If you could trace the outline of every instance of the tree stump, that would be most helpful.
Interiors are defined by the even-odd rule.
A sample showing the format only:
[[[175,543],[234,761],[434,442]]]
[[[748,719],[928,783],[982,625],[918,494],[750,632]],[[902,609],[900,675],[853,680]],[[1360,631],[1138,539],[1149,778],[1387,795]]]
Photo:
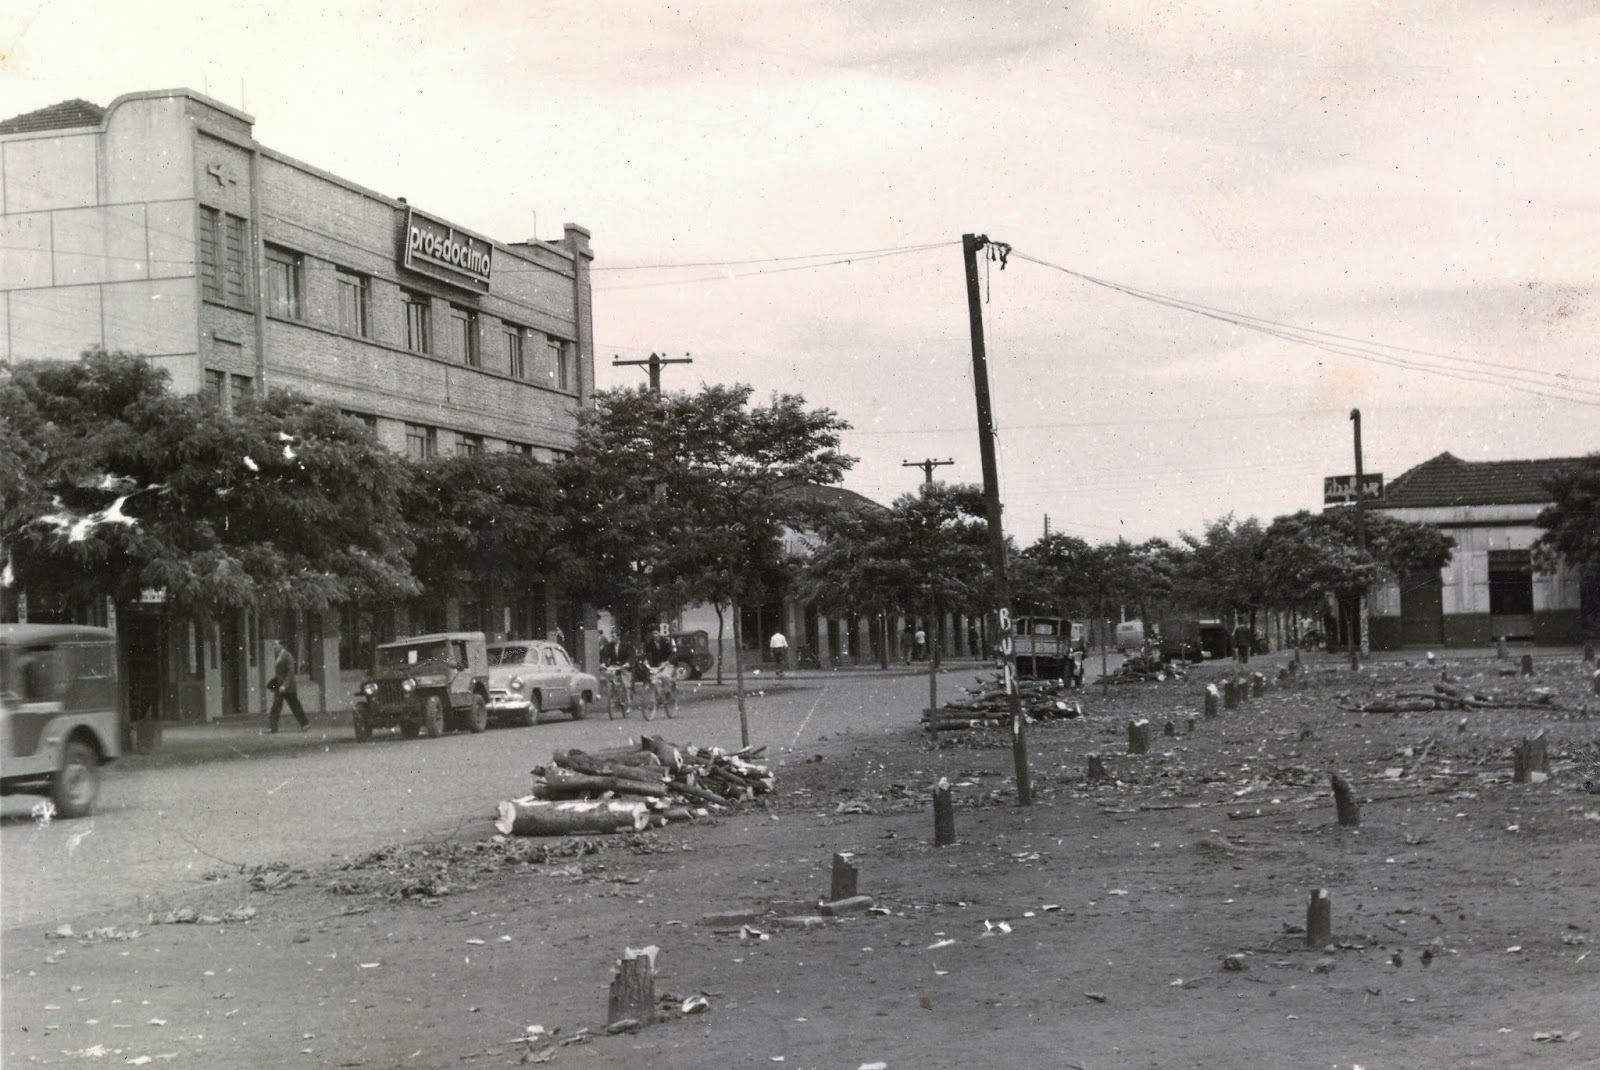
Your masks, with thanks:
[[[654,945],[643,949],[626,949],[623,957],[614,967],[609,991],[606,1024],[610,1026],[625,1021],[635,1021],[645,1026],[654,1023],[656,1001],[654,985],[654,960],[658,950]]]
[[[1533,655],[1529,654],[1524,654],[1521,659],[1520,664],[1520,675],[1530,677],[1536,674],[1534,672]]]
[[[1357,827],[1360,823],[1360,808],[1348,784],[1342,776],[1336,773],[1331,776],[1331,784],[1336,804],[1338,824],[1343,827]]]
[[[1497,637],[1496,642],[1496,657],[1499,659],[1504,659],[1508,657],[1507,642],[1504,637]]]
[[[1596,671],[1592,678],[1592,689],[1594,694],[1600,695],[1600,671]]]
[[[1164,737],[1175,738],[1177,734],[1175,721],[1169,719],[1164,723],[1163,730]]]
[[[1513,750],[1513,783],[1527,783],[1535,773],[1549,775],[1549,763],[1545,735],[1542,731],[1531,738],[1525,737]]]
[[[1186,734],[1193,734],[1197,726],[1197,718],[1191,714],[1186,717]]]
[[[1239,685],[1234,679],[1225,680],[1223,691],[1223,704],[1225,709],[1232,710],[1236,708],[1239,702]]]
[[[1106,780],[1110,778],[1101,755],[1097,753],[1089,753],[1087,757],[1087,778],[1089,782],[1094,783]]]
[[[849,861],[851,855],[844,853],[834,853],[833,860],[830,900],[835,901],[848,899],[857,895],[858,869]]]
[[[1593,664],[1596,660],[1596,648],[1593,640],[1585,640],[1584,647],[1583,661],[1588,664]]]
[[[1130,722],[1128,726],[1128,748],[1130,754],[1144,754],[1148,752],[1151,739],[1151,726],[1149,720],[1141,718]]]
[[[1251,673],[1250,682],[1251,695],[1254,697],[1259,697],[1265,694],[1267,682],[1265,675],[1259,672]]]
[[[941,778],[934,790],[933,799],[935,826],[935,846],[948,846],[954,843],[956,838],[952,796],[949,781],[945,778]]]
[[[1317,889],[1312,892],[1307,911],[1305,940],[1308,947],[1319,948],[1327,945],[1331,939],[1331,898],[1327,889]]]
[[[1208,684],[1205,689],[1204,696],[1204,717],[1213,718],[1218,715],[1221,701],[1221,696],[1215,684]]]

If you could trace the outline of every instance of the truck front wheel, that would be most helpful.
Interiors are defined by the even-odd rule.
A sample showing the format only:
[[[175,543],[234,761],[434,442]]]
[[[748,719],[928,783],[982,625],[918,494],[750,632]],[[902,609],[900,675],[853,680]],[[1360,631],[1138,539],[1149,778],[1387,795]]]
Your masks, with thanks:
[[[423,700],[422,709],[422,716],[423,728],[429,738],[438,738],[445,732],[445,708],[442,696],[436,693],[428,694]]]

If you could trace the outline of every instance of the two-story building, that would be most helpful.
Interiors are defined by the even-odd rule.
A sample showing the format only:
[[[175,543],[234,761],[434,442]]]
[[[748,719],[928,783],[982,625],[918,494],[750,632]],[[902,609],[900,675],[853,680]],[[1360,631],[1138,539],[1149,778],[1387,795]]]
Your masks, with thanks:
[[[253,117],[188,89],[127,93],[104,108],[77,99],[0,122],[0,362],[77,358],[91,346],[142,354],[169,373],[174,390],[203,393],[225,408],[247,395],[286,387],[361,417],[385,446],[417,459],[451,451],[512,450],[549,460],[572,448],[579,408],[592,403],[594,377],[589,232],[569,223],[559,241],[501,241],[280,153],[255,140]],[[207,719],[261,708],[270,641],[283,637],[298,651],[307,682],[301,693],[325,708],[345,705],[350,672],[360,669],[373,642],[407,630],[461,626],[522,635],[580,634],[579,607],[555,605],[540,588],[495,604],[398,607],[375,614],[231,614],[216,624],[168,615],[159,605],[103,607],[106,618],[121,612],[133,713],[152,708],[168,719]]]

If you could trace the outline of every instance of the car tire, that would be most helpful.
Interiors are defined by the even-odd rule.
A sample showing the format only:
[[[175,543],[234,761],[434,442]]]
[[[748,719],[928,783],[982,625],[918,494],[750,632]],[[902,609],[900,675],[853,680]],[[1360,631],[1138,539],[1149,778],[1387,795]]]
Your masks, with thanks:
[[[409,720],[401,723],[400,728],[401,735],[407,739],[414,739],[418,737],[423,726],[418,722]]]
[[[704,670],[696,666],[697,667],[691,667],[689,675],[691,679],[698,680],[702,678],[704,674]]]
[[[517,723],[523,727],[532,727],[538,723],[539,711],[538,699],[536,695],[530,697],[530,704],[524,711],[519,712]]]
[[[444,733],[446,716],[444,698],[436,692],[428,695],[423,699],[422,710],[423,729],[429,738],[438,738]]]
[[[53,778],[51,794],[57,816],[63,818],[76,818],[88,815],[98,794],[99,786],[99,759],[94,748],[81,740],[75,739],[67,742],[63,750],[61,764]]]
[[[372,727],[358,709],[353,715],[354,738],[359,742],[371,741],[372,733]]]
[[[488,725],[488,713],[486,699],[480,694],[474,693],[468,716],[467,727],[470,734],[479,734],[485,731]]]
[[[592,696],[587,692],[579,692],[574,697],[569,706],[569,711],[573,720],[578,721],[586,719]]]
[[[682,681],[690,678],[695,675],[691,666],[682,662],[674,663],[673,672],[673,678],[677,681]]]

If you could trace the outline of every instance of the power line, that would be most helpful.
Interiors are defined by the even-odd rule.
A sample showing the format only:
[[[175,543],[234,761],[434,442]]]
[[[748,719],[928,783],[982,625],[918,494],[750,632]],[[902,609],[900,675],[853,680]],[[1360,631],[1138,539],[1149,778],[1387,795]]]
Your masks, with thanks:
[[[850,256],[829,261],[739,273],[729,272],[724,274],[617,286],[595,287],[594,293],[606,293],[708,282],[725,282],[734,280],[853,264],[857,262],[873,260],[942,248],[945,243],[935,246],[910,247],[890,252]]]
[[[765,263],[779,263],[828,257],[861,257],[870,255],[914,252],[943,247],[960,243],[947,241],[913,246],[901,246],[862,250],[771,257],[752,259],[629,265],[592,266],[591,272],[612,271],[669,270],[696,268],[744,266]]]

